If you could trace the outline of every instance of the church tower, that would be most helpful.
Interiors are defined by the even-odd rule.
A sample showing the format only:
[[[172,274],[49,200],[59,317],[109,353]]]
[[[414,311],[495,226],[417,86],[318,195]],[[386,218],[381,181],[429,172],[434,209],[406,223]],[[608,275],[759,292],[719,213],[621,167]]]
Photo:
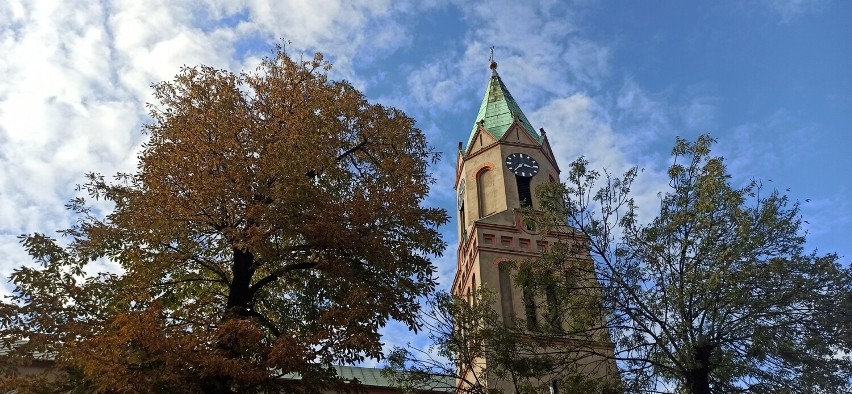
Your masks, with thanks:
[[[456,170],[457,211],[459,244],[457,269],[452,288],[453,295],[469,299],[478,288],[489,288],[495,295],[495,309],[505,325],[514,325],[516,315],[526,325],[525,329],[534,330],[546,317],[540,302],[516,285],[512,265],[504,263],[538,258],[558,240],[583,241],[571,235],[538,230],[535,220],[530,219],[541,206],[535,193],[537,185],[559,181],[560,171],[544,130],[534,128],[506,87],[497,72],[497,64],[492,59],[490,63],[491,77],[471,131],[466,143],[460,142]],[[489,375],[486,379],[487,388],[508,388],[507,383]],[[609,361],[605,375],[615,373],[615,364]],[[480,368],[486,368],[488,359],[478,361]],[[458,371],[463,374],[479,373],[475,371]],[[553,380],[552,376],[541,379]]]

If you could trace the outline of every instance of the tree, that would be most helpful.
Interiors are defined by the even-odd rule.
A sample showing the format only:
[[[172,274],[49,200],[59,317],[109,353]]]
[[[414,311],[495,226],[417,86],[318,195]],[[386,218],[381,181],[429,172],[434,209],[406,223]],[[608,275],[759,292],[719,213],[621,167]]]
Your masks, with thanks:
[[[389,355],[385,373],[403,392],[417,392],[424,389],[445,390],[471,394],[502,393],[508,394],[548,392],[555,385],[560,393],[618,393],[618,382],[585,375],[588,371],[578,367],[589,356],[590,352],[575,352],[552,346],[555,341],[566,339],[566,331],[545,328],[534,331],[526,330],[522,320],[514,317],[514,324],[506,324],[496,311],[496,295],[487,288],[480,288],[468,299],[440,292],[428,302],[430,307],[423,315],[424,327],[431,342],[425,349],[409,344],[405,347],[395,347]],[[593,331],[585,329],[571,332],[573,340],[581,336],[588,339]],[[453,382],[453,386],[447,387],[447,379]]]
[[[319,53],[310,61],[295,62],[280,48],[254,72],[237,74],[204,66],[184,68],[173,81],[153,85],[156,104],[149,106],[153,121],[144,127],[150,138],[140,153],[137,173],[116,175],[114,182],[92,173],[79,189],[114,206],[104,217],[81,196],[67,206],[79,217],[75,226],[62,232],[63,243],[40,233],[22,236],[23,245],[39,266],[18,268],[11,276],[15,294],[0,308],[0,334],[8,352],[6,363],[31,360],[40,354],[53,358],[68,384],[88,390],[252,391],[281,383],[279,377],[299,373],[306,389],[334,381],[332,365],[382,357],[378,329],[391,318],[417,328],[418,299],[435,288],[430,255],[440,254],[445,246],[436,228],[448,219],[444,210],[422,206],[433,180],[426,167],[438,157],[412,119],[396,109],[370,103],[350,84],[327,79],[328,64]],[[119,264],[121,272],[90,274],[101,260]]]
[[[673,150],[674,162],[668,170],[670,190],[661,196],[659,215],[646,224],[640,223],[630,187],[639,170],[632,168],[620,179],[588,169],[588,162],[581,158],[571,164],[566,185],[552,185],[540,192],[550,216],[550,223],[565,232],[576,231],[588,239],[588,251],[594,258],[591,274],[598,278],[607,327],[616,345],[616,354],[627,389],[639,392],[672,391],[695,393],[762,392],[838,392],[850,390],[852,367],[849,313],[842,308],[852,293],[852,269],[843,267],[835,254],[806,253],[798,205],[776,191],[766,193],[760,182],[753,181],[740,188],[733,187],[722,158],[709,155],[713,139],[705,135],[692,142],[678,138]],[[563,260],[588,252],[557,247],[549,258],[536,262],[538,271],[556,270]],[[577,281],[561,283],[568,295]]]

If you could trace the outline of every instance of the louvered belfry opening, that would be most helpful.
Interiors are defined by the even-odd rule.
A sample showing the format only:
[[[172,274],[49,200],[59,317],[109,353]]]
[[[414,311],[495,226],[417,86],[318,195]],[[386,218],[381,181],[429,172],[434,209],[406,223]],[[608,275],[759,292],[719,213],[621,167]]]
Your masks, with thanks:
[[[532,207],[531,185],[530,187],[531,178],[527,177],[516,176],[516,179],[520,204],[521,207],[530,208]]]

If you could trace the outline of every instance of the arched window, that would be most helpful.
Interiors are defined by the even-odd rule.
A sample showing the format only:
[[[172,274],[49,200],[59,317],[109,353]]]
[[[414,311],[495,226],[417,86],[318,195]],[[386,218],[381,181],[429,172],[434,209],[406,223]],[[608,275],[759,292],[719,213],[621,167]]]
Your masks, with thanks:
[[[537,319],[538,315],[536,302],[535,297],[535,291],[531,285],[527,285],[523,287],[523,298],[525,313],[527,329],[530,330],[538,330],[538,323]]]
[[[500,296],[502,316],[504,325],[512,328],[513,324],[512,316],[514,312],[511,279],[511,266],[507,263],[501,263],[498,265],[499,271],[499,276]]]
[[[470,294],[470,302],[471,306],[475,306],[476,304],[476,285],[477,287],[476,280],[476,274],[473,274],[472,276],[470,288],[473,291],[469,290]]]
[[[464,205],[462,204],[459,209],[459,214],[461,227],[462,239],[461,241],[464,242],[466,239],[466,216],[464,208]]]
[[[560,330],[562,326],[559,302],[556,292],[556,288],[554,284],[548,284],[545,288],[545,294],[548,308],[547,315],[547,320],[551,329]]]
[[[477,177],[477,187],[479,207],[479,218],[484,217],[496,211],[495,194],[495,179],[494,172],[487,169],[485,169],[479,173]]]

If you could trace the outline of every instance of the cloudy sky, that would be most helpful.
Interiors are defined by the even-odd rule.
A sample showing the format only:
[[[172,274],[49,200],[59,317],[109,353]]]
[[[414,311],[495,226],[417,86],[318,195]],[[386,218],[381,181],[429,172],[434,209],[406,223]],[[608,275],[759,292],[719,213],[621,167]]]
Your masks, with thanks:
[[[675,136],[692,139],[705,132],[719,139],[715,153],[725,156],[736,185],[755,178],[801,202],[810,246],[824,252],[835,251],[852,261],[852,201],[852,129],[852,1],[773,0],[693,2],[671,1],[498,1],[426,0],[422,1],[248,0],[109,0],[93,1],[5,0],[0,2],[0,274],[6,278],[13,268],[30,262],[16,241],[20,233],[49,232],[68,227],[73,219],[63,207],[86,172],[112,173],[134,169],[152,83],[172,78],[182,65],[205,64],[236,71],[252,69],[283,38],[291,54],[322,51],[334,62],[333,78],[349,80],[372,100],[399,107],[415,118],[445,159],[433,168],[438,180],[428,203],[454,211],[453,172],[455,146],[468,135],[488,80],[488,48],[493,46],[502,78],[534,126],[545,128],[563,167],[582,154],[596,166],[620,171],[634,164],[645,169],[637,185],[641,206],[653,207]],[[445,286],[452,280],[456,244],[455,223],[443,228],[450,247],[444,257],[436,259]],[[409,334],[390,326],[387,337],[390,342],[404,342]]]

